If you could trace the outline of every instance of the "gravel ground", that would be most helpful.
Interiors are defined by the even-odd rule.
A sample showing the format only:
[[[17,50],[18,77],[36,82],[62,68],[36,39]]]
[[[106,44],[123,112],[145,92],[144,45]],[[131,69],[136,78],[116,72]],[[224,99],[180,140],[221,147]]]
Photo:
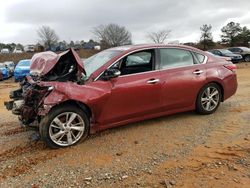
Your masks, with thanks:
[[[8,100],[8,92],[18,86],[10,80],[0,83],[0,181],[0,187],[74,187],[249,187],[250,183],[250,79],[250,67],[243,64],[238,71],[239,88],[237,94],[222,104],[216,113],[208,116],[201,116],[191,112],[183,113],[127,125],[92,135],[84,142],[67,149],[52,150],[44,147],[43,143],[28,140],[33,132],[20,128],[16,117],[4,109],[3,101]]]

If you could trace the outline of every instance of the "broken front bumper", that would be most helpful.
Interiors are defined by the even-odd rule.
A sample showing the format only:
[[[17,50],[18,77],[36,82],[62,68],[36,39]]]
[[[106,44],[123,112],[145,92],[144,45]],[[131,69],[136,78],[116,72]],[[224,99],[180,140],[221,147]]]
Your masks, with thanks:
[[[42,87],[35,83],[31,83],[27,81],[24,81],[24,82],[20,84],[20,88],[11,92],[10,93],[10,101],[4,102],[6,109],[12,111],[13,114],[18,115],[18,117],[22,124],[27,125],[29,125],[40,118],[38,113],[43,106],[43,102],[45,97],[47,96],[49,92],[51,92],[48,87]]]
[[[24,103],[24,100],[15,100],[17,101],[12,101],[4,102],[4,104],[7,110],[11,110],[13,114],[17,115],[21,115],[21,108]]]

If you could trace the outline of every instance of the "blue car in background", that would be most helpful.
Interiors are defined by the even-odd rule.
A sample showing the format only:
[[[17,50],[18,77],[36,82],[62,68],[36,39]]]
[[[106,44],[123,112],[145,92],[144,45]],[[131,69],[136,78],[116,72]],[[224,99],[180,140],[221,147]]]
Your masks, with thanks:
[[[14,72],[14,77],[16,82],[18,81],[22,81],[25,76],[30,75],[30,65],[31,61],[29,60],[20,60],[16,66]]]
[[[5,79],[9,78],[9,75],[10,77],[9,71],[5,64],[1,63],[0,64],[0,70],[2,74],[3,79]]]

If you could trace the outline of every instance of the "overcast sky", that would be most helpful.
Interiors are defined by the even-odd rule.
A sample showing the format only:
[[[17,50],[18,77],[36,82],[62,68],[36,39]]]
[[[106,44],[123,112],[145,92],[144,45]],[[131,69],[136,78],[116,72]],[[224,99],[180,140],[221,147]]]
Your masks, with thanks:
[[[132,34],[133,43],[148,43],[149,41],[146,36],[147,32],[156,31],[162,29],[170,29],[172,31],[168,39],[170,41],[178,40],[181,42],[195,42],[199,40],[200,36],[200,26],[204,24],[211,24],[213,27],[213,36],[215,40],[220,40],[220,29],[230,21],[238,22],[243,26],[250,28],[250,0],[163,0],[70,0],[0,0],[0,42],[12,42],[26,44],[38,43],[37,29],[44,24],[54,29],[59,36],[60,40],[64,40],[68,41],[73,40],[87,40],[94,37],[91,31],[93,27],[102,24],[115,23],[125,26]]]

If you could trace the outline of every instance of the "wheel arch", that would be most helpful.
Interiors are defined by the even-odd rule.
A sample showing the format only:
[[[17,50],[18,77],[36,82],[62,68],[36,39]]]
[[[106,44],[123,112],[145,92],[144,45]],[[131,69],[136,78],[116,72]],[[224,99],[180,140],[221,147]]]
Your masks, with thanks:
[[[243,59],[244,61],[246,57],[250,57],[250,54],[244,54],[243,56],[242,54]]]
[[[92,118],[92,114],[93,116],[91,108],[87,105],[86,104],[76,100],[65,100],[67,101],[63,101],[63,102],[58,104],[54,106],[53,106],[51,110],[53,110],[55,108],[59,108],[60,106],[67,105],[73,105],[80,108],[81,109],[85,112],[86,112],[86,115],[90,118]]]
[[[222,94],[221,98],[221,102],[224,102],[224,88],[222,84],[220,82],[216,81],[210,81],[212,82],[207,82],[206,84],[201,87],[197,95],[196,100],[197,102],[197,99],[199,95],[199,94],[204,87],[208,85],[213,83],[219,86],[219,87],[221,91],[221,96]]]
[[[222,84],[216,81],[212,82],[209,83],[213,83],[219,86],[221,91],[221,96],[222,94],[221,98],[221,102],[225,101],[224,100],[224,88]]]

